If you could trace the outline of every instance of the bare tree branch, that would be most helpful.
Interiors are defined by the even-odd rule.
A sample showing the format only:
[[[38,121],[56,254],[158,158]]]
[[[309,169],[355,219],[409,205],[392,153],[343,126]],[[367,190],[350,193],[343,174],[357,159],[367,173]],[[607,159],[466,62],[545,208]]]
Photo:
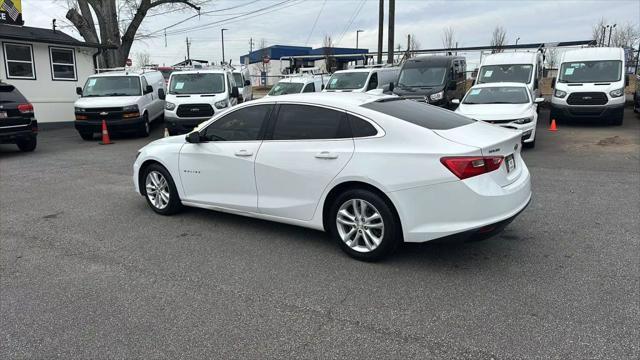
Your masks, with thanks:
[[[503,51],[503,47],[506,43],[506,33],[505,29],[501,26],[500,27],[499,25],[494,28],[490,45],[492,49],[492,53],[498,53]]]
[[[451,27],[447,27],[443,29],[442,38],[442,43],[443,47],[450,50],[450,49],[454,48],[455,44],[455,32],[453,28]]]

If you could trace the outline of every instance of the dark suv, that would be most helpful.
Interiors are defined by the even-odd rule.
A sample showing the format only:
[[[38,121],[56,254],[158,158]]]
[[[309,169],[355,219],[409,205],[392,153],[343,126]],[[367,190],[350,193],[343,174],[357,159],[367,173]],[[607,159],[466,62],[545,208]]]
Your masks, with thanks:
[[[37,122],[34,116],[33,106],[25,98],[14,86],[0,82],[0,143],[15,143],[21,151],[27,152],[35,150],[37,143]]]

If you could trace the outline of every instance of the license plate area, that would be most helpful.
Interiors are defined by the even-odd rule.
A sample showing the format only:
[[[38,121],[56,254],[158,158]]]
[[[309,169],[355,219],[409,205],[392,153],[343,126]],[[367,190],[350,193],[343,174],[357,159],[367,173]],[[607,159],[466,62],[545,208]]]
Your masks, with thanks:
[[[507,173],[509,173],[515,170],[516,166],[515,159],[513,154],[512,154],[505,156],[505,160],[507,171]]]
[[[8,117],[7,114],[7,112],[5,111],[0,111],[0,119],[3,119]]]

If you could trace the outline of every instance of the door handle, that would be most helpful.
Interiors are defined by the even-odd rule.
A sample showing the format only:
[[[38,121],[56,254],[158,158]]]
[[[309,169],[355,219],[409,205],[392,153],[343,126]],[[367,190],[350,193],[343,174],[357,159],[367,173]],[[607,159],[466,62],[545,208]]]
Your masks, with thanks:
[[[338,154],[332,153],[328,151],[323,151],[315,155],[316,158],[321,159],[336,159],[338,158]]]
[[[243,149],[236,152],[235,153],[236,156],[244,157],[248,157],[253,155],[253,153]]]

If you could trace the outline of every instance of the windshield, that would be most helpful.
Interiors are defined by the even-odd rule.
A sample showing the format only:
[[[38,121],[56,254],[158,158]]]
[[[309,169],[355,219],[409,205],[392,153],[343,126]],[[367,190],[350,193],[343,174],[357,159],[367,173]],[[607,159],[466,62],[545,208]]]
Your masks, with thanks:
[[[463,103],[466,104],[523,104],[529,102],[529,97],[526,88],[520,87],[485,87],[481,88],[472,88],[465,97]]]
[[[332,90],[348,90],[359,89],[364,87],[368,77],[369,72],[347,72],[343,73],[334,73],[331,77],[325,89]]]
[[[486,65],[481,67],[478,80],[478,83],[512,82],[525,83],[527,84],[531,82],[531,77],[533,66],[530,64],[512,64],[508,65]]]
[[[273,86],[268,95],[272,96],[283,95],[287,94],[300,93],[304,84],[301,83],[280,82]]]
[[[223,74],[215,73],[196,73],[194,74],[174,74],[171,78],[171,82],[169,88],[169,94],[202,94],[223,93],[225,90],[225,82]]]
[[[561,66],[558,82],[574,83],[595,82],[608,82],[619,81],[621,78],[622,62],[617,60],[609,60],[605,61],[583,61],[563,63]]]
[[[82,97],[118,96],[137,96],[141,95],[140,79],[136,76],[106,76],[104,77],[92,77],[88,78],[83,90]]]
[[[242,75],[239,73],[233,73],[234,81],[235,79],[236,86],[241,87],[245,86],[244,85],[244,83],[242,79]]]
[[[443,84],[447,69],[444,67],[414,67],[408,68],[404,67],[401,71],[398,82],[398,87],[431,87],[438,86]]]

